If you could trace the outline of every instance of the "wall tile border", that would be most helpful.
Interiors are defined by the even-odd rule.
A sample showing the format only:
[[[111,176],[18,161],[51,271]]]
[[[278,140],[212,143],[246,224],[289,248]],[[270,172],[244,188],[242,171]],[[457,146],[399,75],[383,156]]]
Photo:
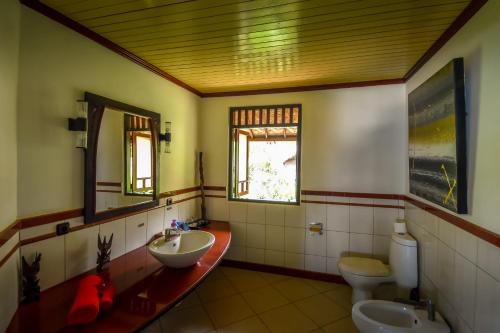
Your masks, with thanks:
[[[376,199],[388,199],[406,201],[433,215],[438,217],[479,238],[497,247],[500,247],[500,235],[472,223],[460,217],[447,212],[422,201],[407,195],[379,193],[371,193],[327,191],[301,190],[302,195],[311,195],[327,197],[369,198]],[[83,216],[83,209],[74,209],[31,217],[18,219],[0,233],[0,246],[2,246],[20,230],[27,228]],[[361,203],[337,201],[326,201],[302,200],[303,203],[313,203],[333,205],[372,206],[372,207],[405,209],[399,205],[367,204]],[[160,193],[160,198],[165,198],[199,191],[199,185],[187,188]],[[17,247],[57,236],[54,233],[50,233],[19,241]],[[205,186],[206,191],[212,191],[204,196],[215,198],[226,198],[225,195],[211,194],[214,192],[226,192],[226,186]],[[110,222],[127,216],[120,216],[112,219],[100,221],[94,224],[88,225],[78,225],[71,228],[70,232],[77,231],[92,226]],[[202,196],[196,193],[195,195],[177,199],[174,204],[183,202],[195,199]],[[11,251],[4,258],[0,258],[0,267],[2,266],[15,251]],[[156,209],[165,206],[164,204],[151,209]],[[137,214],[145,211],[140,211],[129,215]]]
[[[486,229],[468,221],[460,217],[447,212],[422,201],[409,196],[405,196],[406,201],[431,214],[442,219],[451,224],[474,235],[483,240],[496,246],[496,247],[500,247],[500,235],[492,231]]]
[[[20,240],[18,232],[23,229],[32,228],[56,222],[78,218],[83,216],[83,208],[67,210],[18,219],[6,228],[0,232],[0,247],[4,246],[13,236],[17,235],[17,241],[15,247],[2,258],[0,256],[0,267],[5,264],[8,260],[16,251],[19,247],[51,238],[57,236],[55,232],[46,233],[25,239]],[[199,191],[199,186],[190,187],[161,193],[160,196],[163,199],[170,197],[178,196],[172,204],[177,204],[198,198],[202,195],[198,193],[190,196],[182,196],[184,195]],[[110,222],[127,217],[164,207],[167,205],[163,203],[158,206],[140,211],[115,217],[90,224],[83,224],[75,225],[70,228],[70,233],[95,226]]]

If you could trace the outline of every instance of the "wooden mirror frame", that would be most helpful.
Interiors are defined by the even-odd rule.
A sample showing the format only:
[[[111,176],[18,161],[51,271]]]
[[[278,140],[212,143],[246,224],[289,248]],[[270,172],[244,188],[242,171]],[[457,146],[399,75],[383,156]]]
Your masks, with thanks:
[[[160,114],[155,112],[143,109],[87,92],[85,92],[85,100],[88,105],[87,128],[87,146],[85,154],[84,206],[84,216],[86,224],[121,216],[149,208],[155,207],[159,205],[159,152]],[[96,170],[97,146],[101,122],[105,108],[117,110],[151,119],[151,123],[153,170],[152,174],[154,178],[154,188],[152,200],[145,202],[101,212],[96,212]]]

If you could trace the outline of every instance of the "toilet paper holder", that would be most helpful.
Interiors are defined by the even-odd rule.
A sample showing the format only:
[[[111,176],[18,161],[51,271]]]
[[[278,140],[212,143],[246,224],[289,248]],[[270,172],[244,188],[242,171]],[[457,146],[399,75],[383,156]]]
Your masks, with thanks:
[[[323,223],[309,223],[309,230],[310,234],[317,233],[320,235],[324,234],[323,233]]]

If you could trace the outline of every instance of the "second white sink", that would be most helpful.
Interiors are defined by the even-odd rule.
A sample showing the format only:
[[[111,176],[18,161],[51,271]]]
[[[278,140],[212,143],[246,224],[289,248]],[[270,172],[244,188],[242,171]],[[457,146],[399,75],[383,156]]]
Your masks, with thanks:
[[[165,241],[164,236],[158,239],[149,244],[148,249],[152,255],[166,266],[174,268],[181,268],[190,266],[196,264],[201,257],[212,247],[215,241],[215,236],[209,232],[194,230],[193,231],[185,232],[171,240]]]

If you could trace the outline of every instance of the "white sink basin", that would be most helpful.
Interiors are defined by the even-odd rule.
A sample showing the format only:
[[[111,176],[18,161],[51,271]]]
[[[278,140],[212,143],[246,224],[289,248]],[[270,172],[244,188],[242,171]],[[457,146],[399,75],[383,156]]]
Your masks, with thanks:
[[[166,266],[174,268],[181,268],[190,266],[196,264],[201,257],[213,246],[215,239],[215,235],[204,231],[195,230],[182,233],[171,240],[167,241],[162,237],[150,243],[148,247],[149,251],[152,255]]]
[[[435,313],[435,321],[428,320],[426,310],[415,310],[413,306],[394,302],[378,300],[368,300],[358,302],[353,306],[352,313],[352,317],[355,324],[361,333],[397,333],[401,332],[408,333],[449,333],[450,329],[439,313]]]

